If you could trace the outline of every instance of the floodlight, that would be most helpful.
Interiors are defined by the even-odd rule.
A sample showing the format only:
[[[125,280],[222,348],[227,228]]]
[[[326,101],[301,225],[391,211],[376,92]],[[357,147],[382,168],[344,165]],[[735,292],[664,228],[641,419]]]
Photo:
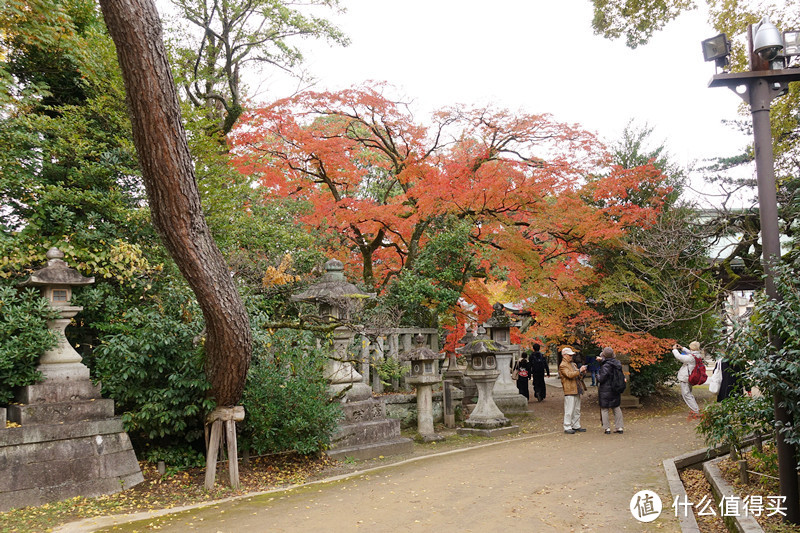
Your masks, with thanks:
[[[725,33],[720,34],[707,40],[702,41],[703,54],[705,61],[709,61],[716,60],[718,64],[720,59],[727,59],[727,57],[730,53],[730,43],[727,39]]]
[[[791,56],[800,55],[800,31],[796,30],[791,30],[789,31],[784,31],[783,36],[784,54],[787,58]]]
[[[783,40],[781,35],[776,26],[769,22],[768,17],[764,17],[761,22],[753,27],[753,51],[766,61],[771,61],[777,58],[783,48]]]

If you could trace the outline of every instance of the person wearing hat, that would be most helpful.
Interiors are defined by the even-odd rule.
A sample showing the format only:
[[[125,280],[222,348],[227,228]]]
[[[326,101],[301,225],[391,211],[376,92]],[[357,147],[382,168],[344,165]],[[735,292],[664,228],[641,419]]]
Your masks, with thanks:
[[[693,340],[689,345],[689,350],[678,344],[674,344],[672,350],[674,357],[683,363],[677,376],[683,399],[691,411],[687,419],[691,420],[700,418],[699,408],[692,391],[692,386],[689,382],[689,376],[694,369],[695,363],[695,356],[702,358],[702,354],[699,342]]]
[[[613,409],[615,433],[622,434],[624,430],[623,425],[623,415],[620,407],[621,401],[621,394],[613,390],[612,385],[613,377],[616,372],[624,376],[621,379],[625,379],[620,361],[615,358],[615,354],[613,348],[605,346],[597,360],[600,366],[598,374],[598,401],[601,408],[601,420],[602,426],[606,435],[611,434],[609,415],[609,409]]]
[[[587,431],[580,425],[580,404],[585,385],[582,380],[583,375],[586,371],[586,366],[584,365],[578,368],[573,361],[573,357],[575,353],[570,347],[566,347],[561,350],[562,360],[558,368],[558,373],[561,380],[564,396],[564,433],[573,434]]]

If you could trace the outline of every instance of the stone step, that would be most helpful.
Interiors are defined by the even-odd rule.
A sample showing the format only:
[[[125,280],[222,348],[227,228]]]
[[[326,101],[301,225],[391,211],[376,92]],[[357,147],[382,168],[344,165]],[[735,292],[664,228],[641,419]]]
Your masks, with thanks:
[[[51,380],[41,383],[23,387],[20,388],[16,395],[16,402],[22,404],[49,403],[71,402],[83,400],[97,399],[101,398],[101,394],[100,385],[95,385],[89,380]]]
[[[400,433],[400,421],[395,419],[386,419],[379,421],[371,421],[354,424],[346,424],[339,427],[332,437],[332,447],[345,447],[378,442],[394,439],[399,437]]]
[[[413,442],[409,439],[400,437],[376,443],[370,443],[351,446],[337,447],[331,449],[326,452],[328,456],[341,461],[349,459],[364,460],[382,456],[399,455],[397,454],[409,453],[413,451]]]
[[[39,424],[68,423],[86,420],[97,420],[114,417],[114,401],[110,399],[92,399],[74,402],[46,403],[38,403],[26,405],[9,405],[7,414],[8,420],[23,425]]]

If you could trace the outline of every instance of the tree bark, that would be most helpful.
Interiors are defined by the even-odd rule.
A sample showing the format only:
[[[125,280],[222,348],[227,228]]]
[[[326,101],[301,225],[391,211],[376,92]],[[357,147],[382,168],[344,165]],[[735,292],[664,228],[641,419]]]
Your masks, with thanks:
[[[115,43],[125,85],[133,129],[133,137],[141,165],[153,221],[171,255],[194,292],[204,315],[207,332],[205,369],[211,384],[211,392],[219,406],[233,406],[241,397],[251,356],[252,342],[249,320],[226,263],[209,230],[201,209],[200,198],[181,118],[179,103],[163,42],[161,24],[153,0],[101,0],[100,4],[109,32]]]

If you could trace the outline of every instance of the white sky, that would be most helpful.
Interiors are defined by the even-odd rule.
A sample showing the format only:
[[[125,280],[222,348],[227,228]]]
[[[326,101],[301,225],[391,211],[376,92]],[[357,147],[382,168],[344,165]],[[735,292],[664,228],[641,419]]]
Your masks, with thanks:
[[[342,0],[348,12],[332,18],[353,41],[347,49],[308,42],[306,68],[320,80],[315,89],[342,89],[369,79],[391,82],[425,111],[457,103],[495,106],[535,113],[550,112],[557,120],[578,123],[608,140],[616,140],[630,118],[654,127],[654,140],[665,142],[678,163],[686,164],[699,159],[738,152],[751,139],[721,124],[722,118],[735,119],[740,98],[727,89],[706,87],[714,71],[714,64],[703,62],[700,41],[716,34],[699,11],[684,14],[653,38],[649,44],[630,51],[622,41],[609,41],[593,34],[591,0],[563,0],[551,3],[538,0],[405,0],[401,2],[382,0]]]

